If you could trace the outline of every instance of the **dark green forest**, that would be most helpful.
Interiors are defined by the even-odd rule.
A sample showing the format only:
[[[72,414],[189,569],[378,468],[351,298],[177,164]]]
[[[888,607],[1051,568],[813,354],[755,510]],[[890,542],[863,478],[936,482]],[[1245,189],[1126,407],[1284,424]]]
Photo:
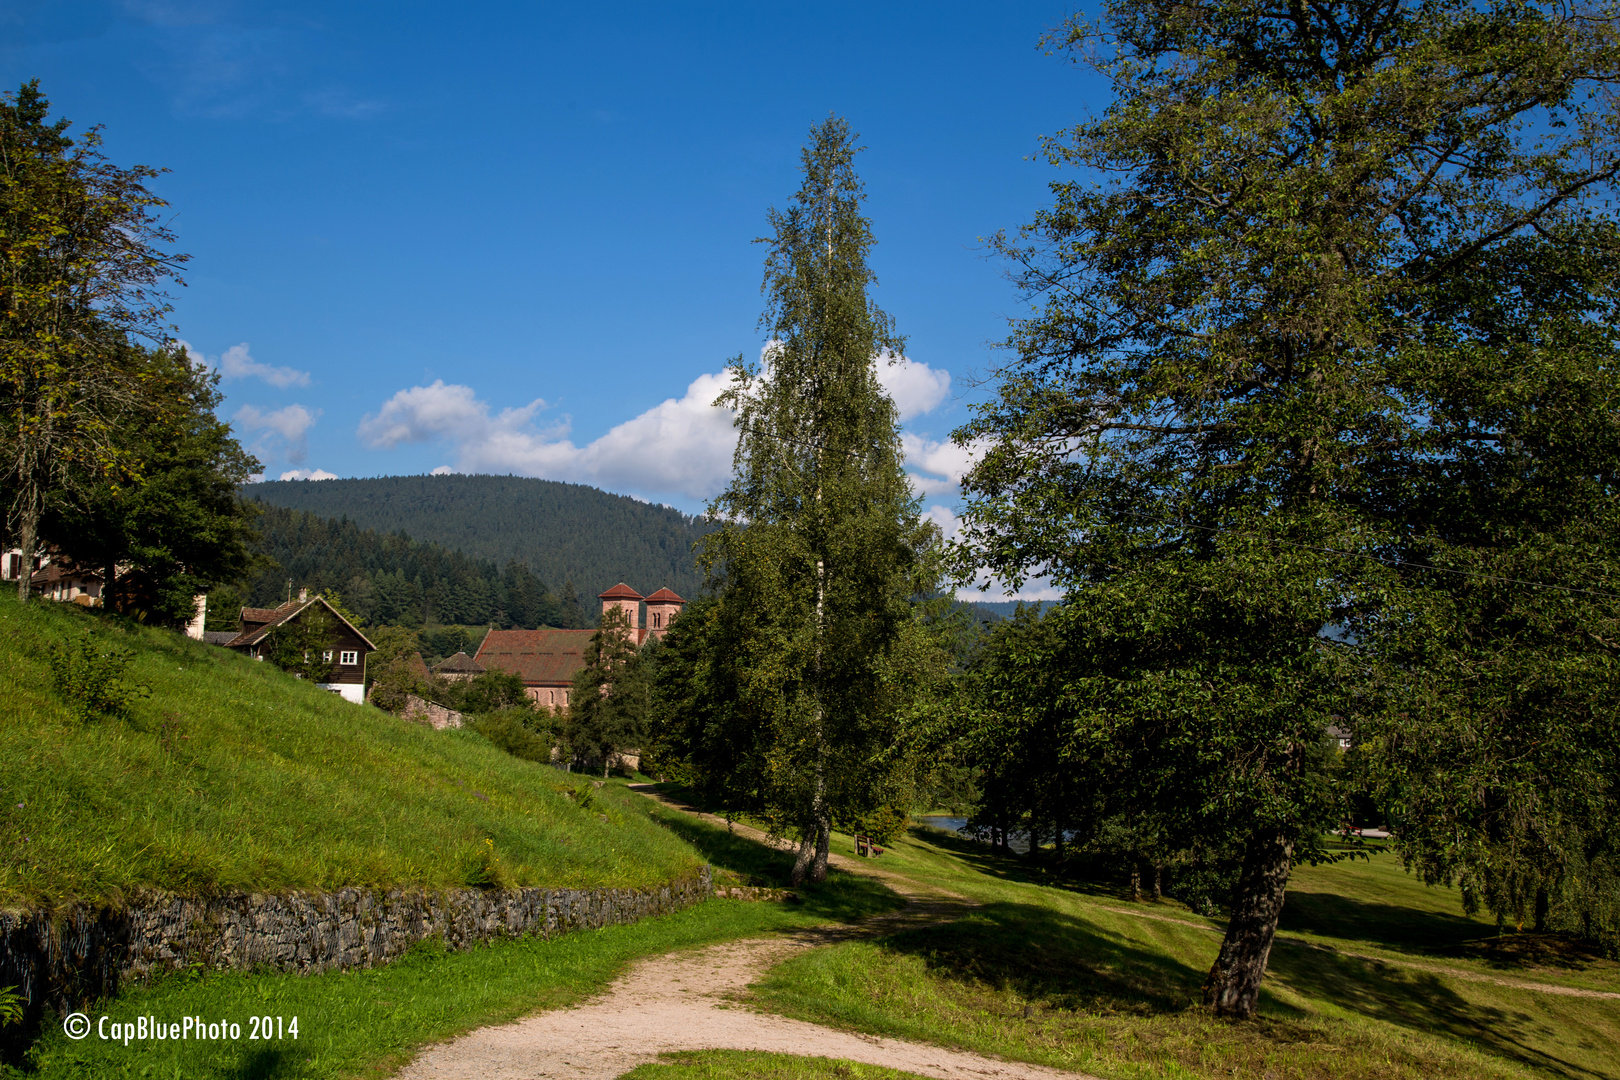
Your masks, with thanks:
[[[259,513],[253,550],[261,558],[241,590],[221,589],[210,600],[210,629],[234,629],[240,605],[275,606],[299,588],[338,593],[343,604],[368,625],[390,624],[416,628],[431,624],[492,625],[502,628],[585,627],[596,604],[590,598],[615,582],[595,578],[585,584],[587,602],[581,602],[570,580],[554,588],[521,563],[511,559],[503,566],[434,544],[363,528],[348,519],[331,520],[255,500]]]
[[[645,594],[665,586],[691,600],[702,591],[702,579],[694,561],[693,546],[710,528],[701,519],[587,486],[511,476],[447,475],[313,481],[273,481],[243,486],[243,497],[336,520],[345,517],[360,528],[387,534],[403,531],[410,539],[431,542],[503,568],[514,560],[557,589],[572,580],[587,597],[622,580]]]

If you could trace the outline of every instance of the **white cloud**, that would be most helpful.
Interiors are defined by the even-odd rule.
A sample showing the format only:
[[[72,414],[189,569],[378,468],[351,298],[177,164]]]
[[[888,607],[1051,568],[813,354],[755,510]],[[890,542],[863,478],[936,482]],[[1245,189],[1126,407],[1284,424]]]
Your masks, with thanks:
[[[234,422],[246,430],[264,433],[258,443],[261,447],[275,435],[285,444],[285,457],[293,464],[301,464],[307,455],[307,433],[321,414],[321,409],[312,410],[300,405],[295,404],[270,412],[265,412],[252,405],[245,405],[234,414]]]
[[[283,481],[296,480],[308,480],[313,481],[339,479],[338,475],[322,469],[309,470],[301,469],[295,469],[281,473],[279,479]]]
[[[963,477],[983,455],[986,446],[977,442],[962,447],[950,440],[937,441],[908,432],[902,432],[902,446],[908,467],[919,471],[910,473],[915,490],[925,498],[960,495],[960,484]]]
[[[440,465],[431,470],[430,475],[438,476],[454,474],[454,470],[449,465]]]
[[[948,371],[931,369],[927,364],[904,357],[895,358],[890,354],[883,354],[877,364],[878,379],[895,404],[901,421],[930,412],[946,399],[949,393],[951,377]]]
[[[225,379],[248,378],[259,378],[276,387],[283,389],[294,386],[304,387],[310,384],[310,373],[287,367],[278,367],[258,362],[251,356],[248,343],[244,342],[230,348],[211,361],[182,339],[179,343],[194,364],[218,370]]]
[[[383,405],[377,414],[364,416],[359,426],[358,435],[367,445],[377,449],[392,448],[402,443],[427,441],[437,438],[467,439],[476,437],[490,425],[488,405],[478,400],[471,387],[445,384],[441,379],[428,386],[419,386],[399,391]],[[531,412],[544,403],[537,401],[527,408]]]
[[[671,398],[581,447],[567,438],[570,428],[566,419],[545,428],[534,425],[535,415],[546,406],[542,400],[496,413],[469,387],[442,382],[401,390],[359,424],[358,436],[373,449],[388,449],[404,443],[444,439],[456,445],[456,472],[506,472],[644,491],[671,491],[695,498],[708,498],[721,489],[729,476],[735,436],[729,411],[712,408],[713,400],[729,382],[725,373],[699,376],[680,399]]]
[[[722,490],[730,476],[736,439],[732,411],[714,408],[713,401],[730,383],[729,372],[699,375],[679,398],[670,398],[582,446],[571,440],[568,418],[540,426],[535,420],[547,406],[543,399],[497,412],[470,387],[441,381],[400,390],[360,422],[357,436],[372,449],[391,449],[405,443],[444,441],[454,446],[455,465],[436,468],[433,472],[504,472],[594,484],[620,491],[675,493],[694,499],[709,499]],[[879,365],[879,375],[904,418],[929,411],[945,399],[951,386],[949,373],[904,358]],[[930,492],[951,493],[968,457],[947,444],[929,444],[921,467],[946,479],[916,479]]]

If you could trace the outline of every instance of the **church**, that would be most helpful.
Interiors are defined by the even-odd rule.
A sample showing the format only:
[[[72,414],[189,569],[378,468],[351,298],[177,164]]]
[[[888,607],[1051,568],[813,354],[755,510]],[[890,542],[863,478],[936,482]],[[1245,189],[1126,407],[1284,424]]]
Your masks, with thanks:
[[[594,630],[542,629],[534,630],[491,630],[486,634],[473,660],[479,670],[501,670],[520,676],[530,699],[542,708],[565,709],[575,673],[585,666],[584,652]],[[644,597],[622,582],[600,595],[603,615],[616,608],[624,613],[629,630],[638,648],[652,638],[662,638],[686,602],[666,587]],[[641,619],[643,605],[646,619]]]

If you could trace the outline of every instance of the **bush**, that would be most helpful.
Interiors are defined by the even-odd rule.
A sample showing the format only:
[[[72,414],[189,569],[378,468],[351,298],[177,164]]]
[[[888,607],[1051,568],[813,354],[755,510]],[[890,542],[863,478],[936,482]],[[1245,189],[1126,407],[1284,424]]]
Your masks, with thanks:
[[[471,715],[466,718],[466,725],[499,748],[516,757],[542,763],[549,763],[557,739],[548,716],[526,707],[508,707],[495,712]]]
[[[132,700],[148,696],[149,690],[143,686],[127,682],[124,677],[134,656],[133,650],[116,646],[95,635],[86,633],[55,645],[48,654],[54,686],[67,702],[70,710],[78,720],[86,721],[94,717],[123,716]]]

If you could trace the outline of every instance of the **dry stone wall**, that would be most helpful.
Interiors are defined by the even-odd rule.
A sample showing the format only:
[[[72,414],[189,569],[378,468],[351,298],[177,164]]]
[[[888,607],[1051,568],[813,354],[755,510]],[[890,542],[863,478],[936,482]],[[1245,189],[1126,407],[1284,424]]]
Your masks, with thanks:
[[[530,935],[552,936],[580,929],[594,929],[678,910],[714,894],[708,867],[695,876],[648,889],[346,889],[331,893],[189,897],[153,893],[120,908],[73,907],[57,913],[0,912],[0,987],[17,986],[35,1022],[46,1005],[67,1012],[114,993],[125,978],[142,979],[199,963],[210,968],[244,971],[260,967],[305,973],[373,966],[399,957],[418,941],[440,937],[451,950],[502,938]]]

